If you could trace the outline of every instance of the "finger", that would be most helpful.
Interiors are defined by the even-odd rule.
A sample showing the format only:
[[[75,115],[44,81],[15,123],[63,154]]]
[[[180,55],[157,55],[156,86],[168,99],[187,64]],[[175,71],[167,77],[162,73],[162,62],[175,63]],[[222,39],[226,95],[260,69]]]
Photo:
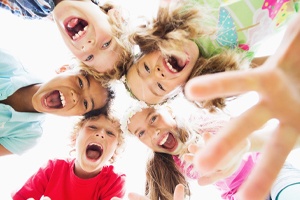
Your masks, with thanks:
[[[271,187],[283,165],[288,155],[293,148],[298,137],[298,133],[294,130],[284,126],[280,125],[274,132],[273,137],[271,137],[269,142],[263,151],[258,163],[255,167],[247,180],[241,187],[237,195],[242,199],[249,200],[254,200],[265,199],[269,192]],[[261,178],[263,174],[263,179]]]
[[[232,71],[214,74],[208,75],[199,76],[192,79],[187,82],[185,88],[185,95],[188,99],[198,101],[206,100],[215,98],[219,97],[223,97],[235,95],[251,91],[258,91],[260,86],[260,78],[259,73],[254,72],[257,70],[249,70],[247,71]]]
[[[214,135],[212,133],[206,132],[205,133],[204,132],[202,136],[205,143],[209,141]]]
[[[196,144],[191,144],[188,146],[188,150],[189,152],[194,154],[198,152],[199,151],[201,150],[199,149],[203,148]]]
[[[216,173],[212,173],[211,175],[206,176],[202,176],[198,178],[198,184],[202,186],[211,184],[223,178],[224,178],[221,173],[215,172]]]
[[[192,164],[194,159],[194,154],[191,154],[187,153],[183,155],[183,160],[188,163]]]
[[[180,184],[179,184],[175,187],[174,196],[173,200],[184,200],[184,185]]]
[[[150,199],[146,197],[138,194],[136,193],[129,193],[128,196],[129,200],[148,200]]]
[[[237,118],[231,120],[228,125],[224,127],[221,131],[212,138],[202,150],[195,154],[194,162],[196,169],[198,169],[200,174],[205,174],[214,171],[219,167],[218,164],[221,163],[223,158],[224,158],[235,149],[233,147],[237,146],[249,136],[253,131],[258,129],[269,120],[271,116],[268,110],[266,110],[264,106],[260,104],[257,104],[247,111],[242,114]],[[247,125],[243,124],[246,120]],[[257,113],[262,113],[258,115]]]

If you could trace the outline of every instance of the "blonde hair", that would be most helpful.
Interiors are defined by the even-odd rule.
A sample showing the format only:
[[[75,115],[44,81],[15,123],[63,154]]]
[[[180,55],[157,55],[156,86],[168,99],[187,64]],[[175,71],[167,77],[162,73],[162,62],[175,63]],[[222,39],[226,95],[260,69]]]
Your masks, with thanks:
[[[182,54],[180,47],[187,41],[193,40],[198,46],[200,51],[200,55],[188,79],[201,75],[221,72],[231,70],[238,70],[244,67],[245,58],[245,54],[237,48],[235,49],[231,49],[223,47],[216,47],[213,54],[209,55],[205,55],[202,51],[203,47],[199,43],[199,39],[203,38],[213,41],[218,29],[217,26],[217,20],[212,14],[215,10],[209,8],[199,4],[197,1],[189,0],[183,0],[181,1],[175,1],[164,7],[160,7],[156,16],[154,19],[148,21],[145,25],[141,26],[132,33],[129,38],[132,43],[138,45],[140,49],[141,55],[150,53],[154,51],[160,51],[165,55],[171,54],[179,56]],[[225,108],[225,98],[216,98],[218,99],[209,100],[204,102],[200,102],[203,107],[208,108],[212,111],[214,111],[218,108]]]
[[[88,66],[81,62],[79,62],[79,66],[87,71],[91,74],[93,74],[96,79],[101,81],[104,84],[111,80],[120,79],[124,75],[126,70],[131,64],[133,60],[133,46],[128,40],[128,35],[130,31],[131,26],[128,25],[130,19],[124,19],[123,14],[122,8],[112,1],[108,2],[104,2],[106,3],[101,6],[99,6],[104,13],[108,14],[108,11],[112,9],[117,9],[118,14],[108,15],[108,20],[111,25],[112,33],[113,37],[122,50],[119,56],[119,62],[115,63],[114,68],[108,71],[104,72],[98,72],[93,68]]]

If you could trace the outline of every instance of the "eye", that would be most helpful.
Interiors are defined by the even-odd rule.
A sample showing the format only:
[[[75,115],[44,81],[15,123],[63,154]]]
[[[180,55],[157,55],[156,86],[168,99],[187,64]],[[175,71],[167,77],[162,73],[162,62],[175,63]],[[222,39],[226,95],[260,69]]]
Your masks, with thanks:
[[[150,124],[153,124],[157,118],[157,115],[156,115],[150,118]]]
[[[89,125],[88,127],[93,130],[97,130],[97,127],[93,125]]]
[[[150,69],[144,62],[144,67],[147,72],[150,73]]]
[[[104,43],[102,47],[103,49],[108,48],[111,43],[111,39],[109,42]]]
[[[85,60],[85,61],[89,61],[93,59],[95,57],[93,55],[89,55]]]
[[[143,136],[145,132],[146,131],[140,131],[137,135],[139,138]]]
[[[81,78],[78,78],[79,87],[82,88],[83,88],[83,82]]]
[[[159,83],[157,83],[158,87],[162,90],[165,91],[165,90],[161,84]]]
[[[111,136],[115,136],[115,134],[114,133],[110,131],[106,131],[106,134]]]
[[[88,107],[88,103],[85,99],[83,102],[85,109],[89,108]]]

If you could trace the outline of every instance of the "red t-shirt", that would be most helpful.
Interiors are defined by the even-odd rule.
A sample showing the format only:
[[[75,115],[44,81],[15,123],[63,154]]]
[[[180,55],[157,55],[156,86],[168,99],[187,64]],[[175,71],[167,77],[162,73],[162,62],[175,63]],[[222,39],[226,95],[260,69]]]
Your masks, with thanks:
[[[43,195],[51,198],[51,200],[109,200],[113,197],[123,198],[125,194],[125,174],[117,174],[114,170],[114,166],[105,166],[97,176],[89,179],[82,179],[76,176],[73,171],[75,159],[56,159],[52,160],[49,160],[46,166],[39,169],[34,175],[30,177],[22,188],[12,195],[13,200],[26,200],[29,198],[40,199]]]

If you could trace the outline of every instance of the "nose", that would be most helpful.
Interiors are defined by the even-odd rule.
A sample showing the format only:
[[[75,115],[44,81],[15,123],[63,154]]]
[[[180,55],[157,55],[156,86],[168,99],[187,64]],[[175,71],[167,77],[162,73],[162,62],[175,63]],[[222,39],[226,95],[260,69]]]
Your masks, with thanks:
[[[165,78],[165,75],[161,68],[157,65],[155,68],[155,73],[156,77],[161,78]]]
[[[86,52],[90,50],[88,49],[91,49],[95,43],[95,40],[94,39],[90,39],[84,44],[82,44],[81,49],[81,51]]]
[[[104,139],[105,131],[102,127],[99,132],[96,133],[97,138],[98,137],[102,137],[100,138]]]
[[[74,104],[76,104],[78,101],[79,96],[75,91],[71,90],[71,98],[73,99],[71,99]]]

